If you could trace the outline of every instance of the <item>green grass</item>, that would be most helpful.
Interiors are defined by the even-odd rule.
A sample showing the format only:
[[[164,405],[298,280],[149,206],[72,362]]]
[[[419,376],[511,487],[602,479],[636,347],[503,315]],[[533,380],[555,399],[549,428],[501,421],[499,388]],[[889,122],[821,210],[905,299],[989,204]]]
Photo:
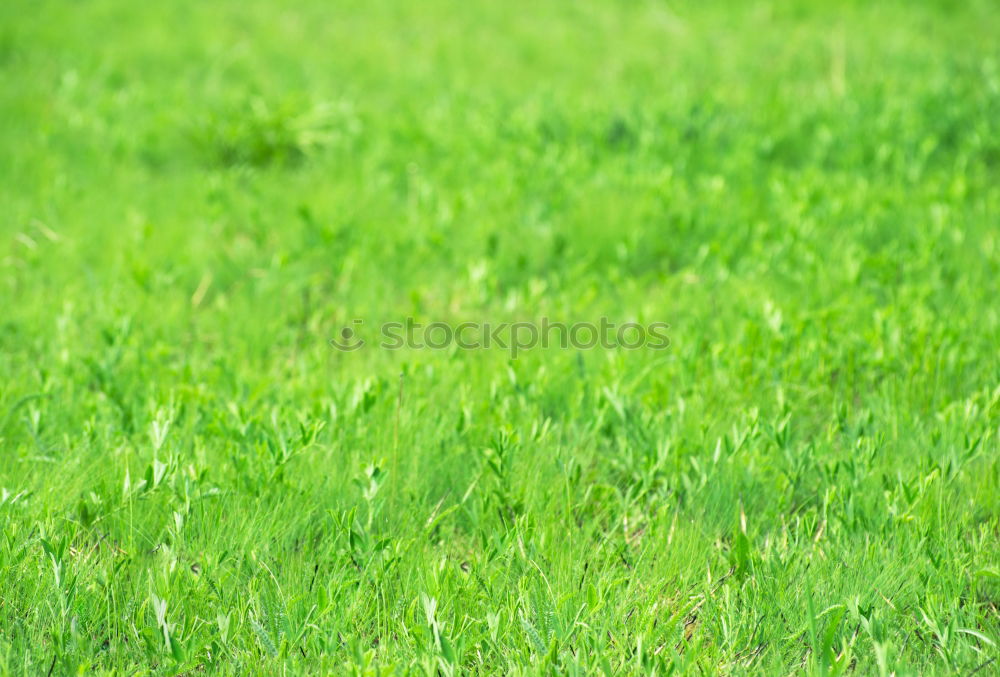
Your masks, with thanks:
[[[1000,652],[1000,8],[995,1],[694,3],[644,0],[179,2],[6,0],[0,17],[0,674],[816,674],[995,674]],[[327,341],[357,317],[369,328],[410,316],[420,321],[662,321],[671,324],[668,351],[530,349],[512,360],[502,350],[333,350]]]

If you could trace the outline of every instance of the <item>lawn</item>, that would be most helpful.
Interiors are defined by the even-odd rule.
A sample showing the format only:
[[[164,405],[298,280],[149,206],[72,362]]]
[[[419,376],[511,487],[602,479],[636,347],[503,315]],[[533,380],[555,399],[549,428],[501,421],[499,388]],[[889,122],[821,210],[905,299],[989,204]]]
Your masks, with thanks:
[[[270,1],[4,0],[0,15],[0,675],[398,674],[877,675],[1000,674],[1000,5],[991,0],[904,2],[580,0]],[[475,348],[418,334],[397,349],[381,340],[384,323],[448,326],[603,322],[669,327],[659,345],[510,345],[509,337]]]

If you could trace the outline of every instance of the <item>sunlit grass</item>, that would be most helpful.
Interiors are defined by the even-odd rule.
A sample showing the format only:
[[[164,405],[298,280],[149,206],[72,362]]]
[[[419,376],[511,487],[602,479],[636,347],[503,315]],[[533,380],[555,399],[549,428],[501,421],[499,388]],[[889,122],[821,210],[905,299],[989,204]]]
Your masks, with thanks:
[[[997,665],[1000,613],[998,430],[1000,426],[1000,12],[992,2],[860,3],[463,2],[221,3],[22,2],[0,3],[0,592],[0,669],[6,674],[828,674],[992,674]],[[327,341],[358,318],[363,332],[410,317],[420,322],[669,322],[668,350],[493,350],[334,350]]]

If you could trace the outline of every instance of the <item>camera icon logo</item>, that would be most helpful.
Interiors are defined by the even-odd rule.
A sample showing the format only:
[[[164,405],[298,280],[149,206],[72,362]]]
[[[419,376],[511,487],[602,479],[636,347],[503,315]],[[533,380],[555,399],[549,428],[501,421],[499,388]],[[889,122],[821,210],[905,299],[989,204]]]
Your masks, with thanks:
[[[329,339],[329,344],[338,350],[345,352],[352,352],[362,348],[366,342],[357,335],[357,328],[363,325],[364,321],[360,319],[354,319],[349,326],[345,326],[340,330],[339,335]]]

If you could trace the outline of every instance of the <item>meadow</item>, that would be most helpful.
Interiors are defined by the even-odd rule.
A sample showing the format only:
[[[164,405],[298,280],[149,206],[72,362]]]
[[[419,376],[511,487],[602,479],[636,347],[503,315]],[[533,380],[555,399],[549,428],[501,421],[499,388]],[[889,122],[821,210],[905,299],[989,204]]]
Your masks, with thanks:
[[[571,675],[1000,675],[1000,6],[992,0],[902,2],[581,0],[271,1],[4,0],[0,19],[0,675],[566,674]],[[625,322],[669,324],[667,348],[536,347],[520,351],[378,347],[368,331],[410,318],[418,322]],[[358,350],[336,349],[345,326],[369,340]]]

